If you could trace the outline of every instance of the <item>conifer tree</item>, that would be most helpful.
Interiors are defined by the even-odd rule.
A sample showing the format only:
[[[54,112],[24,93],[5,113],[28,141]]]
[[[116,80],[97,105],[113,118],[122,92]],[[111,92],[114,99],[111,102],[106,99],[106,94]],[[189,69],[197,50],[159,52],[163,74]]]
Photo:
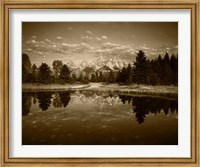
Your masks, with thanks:
[[[40,67],[39,68],[38,79],[40,83],[45,83],[45,84],[49,83],[50,79],[51,72],[50,68],[46,63],[42,63]]]
[[[147,72],[146,68],[147,64],[146,56],[144,52],[140,50],[137,55],[136,60],[136,62],[134,62],[133,75],[133,81],[138,84],[145,84],[146,82]]]

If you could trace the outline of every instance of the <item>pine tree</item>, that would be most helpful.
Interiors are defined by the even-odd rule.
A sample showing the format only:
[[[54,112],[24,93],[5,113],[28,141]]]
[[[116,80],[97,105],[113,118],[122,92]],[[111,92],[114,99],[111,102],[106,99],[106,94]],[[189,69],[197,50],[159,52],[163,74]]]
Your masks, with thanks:
[[[83,81],[83,74],[81,73],[78,80],[81,82]]]
[[[108,80],[109,83],[114,83],[115,81],[114,71],[113,73],[112,69],[109,73]]]
[[[126,72],[127,70],[127,77],[126,82],[127,84],[131,84],[132,82],[132,68],[129,62]]]
[[[69,81],[70,77],[70,71],[68,67],[66,67],[68,66],[64,64],[61,69],[59,78],[61,82],[61,83],[65,83]]]
[[[119,80],[121,83],[126,83],[128,77],[127,73],[127,69],[124,67],[123,67],[120,73]]]
[[[172,71],[170,62],[168,53],[166,53],[163,59],[162,68],[162,82],[164,85],[168,85],[172,83],[173,79],[173,73]]]
[[[40,67],[39,68],[38,79],[40,83],[46,83],[44,84],[49,83],[50,79],[51,72],[50,68],[46,63],[42,63]]]
[[[104,77],[102,72],[100,72],[99,77],[100,82],[103,82],[104,81]]]
[[[147,71],[146,69],[147,63],[146,57],[144,52],[143,51],[139,51],[136,58],[136,62],[134,63],[133,74],[133,81],[138,84],[144,84],[146,83]]]
[[[24,53],[22,55],[22,82],[25,83],[30,81],[30,77],[31,67],[31,63],[28,55]]]
[[[31,78],[31,82],[33,83],[37,82],[38,78],[37,80],[37,67],[34,63],[31,70],[32,73]]]
[[[53,68],[54,74],[56,81],[58,81],[61,69],[63,64],[62,61],[58,60],[54,60],[52,64]]]
[[[91,80],[92,82],[96,82],[96,75],[94,74],[91,75]]]
[[[176,58],[176,57],[173,53],[170,60],[170,63],[173,74],[173,82],[172,80],[173,84],[177,85],[178,83],[178,58]]]

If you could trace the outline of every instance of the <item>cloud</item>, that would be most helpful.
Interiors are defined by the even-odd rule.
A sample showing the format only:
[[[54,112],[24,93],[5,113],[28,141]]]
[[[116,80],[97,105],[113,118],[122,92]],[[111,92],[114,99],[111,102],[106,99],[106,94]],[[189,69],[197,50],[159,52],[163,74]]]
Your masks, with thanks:
[[[84,43],[81,43],[82,46],[88,49],[92,50],[94,48],[88,44]]]
[[[101,38],[105,40],[109,39],[108,38],[107,36],[102,36]]]
[[[24,49],[28,52],[32,51],[32,49],[30,48],[26,48],[28,49]]]
[[[173,46],[171,46],[167,44],[162,44],[164,45],[160,45],[159,49],[158,47],[158,52],[164,52],[164,55],[167,51],[170,55],[174,53],[175,54],[179,53],[178,52],[178,46],[177,45]]]
[[[78,46],[78,44],[74,44],[62,43],[62,45],[69,48],[73,48]]]
[[[45,41],[50,43],[52,42],[48,39],[45,39]]]
[[[96,59],[100,55],[108,59],[114,58],[123,60],[128,61],[134,61],[138,50],[143,50],[148,58],[152,59],[158,56],[159,54],[164,55],[168,50],[171,56],[171,53],[177,54],[178,46],[161,45],[161,46],[153,48],[146,44],[140,45],[142,46],[137,46],[133,44],[128,45],[117,43],[108,42],[108,37],[104,35],[102,36],[90,36],[88,32],[85,36],[82,35],[78,43],[70,43],[59,36],[55,38],[61,40],[54,40],[57,42],[54,42],[49,39],[45,39],[41,41],[37,40],[37,38],[32,38],[27,41],[23,41],[23,52],[27,53],[33,57],[37,57],[38,64],[42,61],[49,62],[58,57],[64,61],[70,59],[78,61],[85,58],[89,61]],[[43,57],[41,56],[45,56],[45,60],[39,59]],[[98,41],[100,43],[94,43]]]
[[[147,45],[144,46],[140,46],[139,48],[144,51],[150,50],[151,48],[145,46]]]
[[[97,56],[97,58],[100,54],[101,55],[105,56],[105,58],[112,58],[128,60],[133,60],[135,56],[135,52],[136,52],[134,48],[133,48],[129,45],[123,45],[107,42],[109,43],[103,43],[102,47],[95,50],[94,51],[95,56]]]
[[[101,38],[97,37],[94,39],[97,41],[101,41]]]
[[[68,27],[68,30],[71,31],[72,29],[72,27]]]
[[[66,43],[62,43],[62,45],[67,46],[69,44]]]
[[[88,30],[89,31],[86,31],[87,34],[92,35],[92,32]]]
[[[98,37],[94,38],[94,41],[97,42],[102,42],[108,39],[108,37],[104,36],[100,37]]]
[[[59,36],[55,37],[60,40],[63,39],[63,38]]]
[[[30,41],[33,43],[37,43],[36,42],[34,39]]]
[[[37,51],[38,54],[42,55],[42,52],[41,51]]]
[[[102,47],[105,48],[110,48],[119,47],[120,45],[108,42],[109,43],[104,43]]]
[[[94,39],[93,38],[89,36],[81,36],[81,39],[87,41]]]

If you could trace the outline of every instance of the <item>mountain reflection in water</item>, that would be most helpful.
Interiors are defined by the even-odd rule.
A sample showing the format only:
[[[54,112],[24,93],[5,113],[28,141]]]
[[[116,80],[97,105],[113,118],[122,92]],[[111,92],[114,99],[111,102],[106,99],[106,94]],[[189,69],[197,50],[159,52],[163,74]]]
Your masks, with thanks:
[[[58,92],[22,92],[22,113],[23,117],[22,121],[23,139],[23,144],[82,144],[80,145],[88,144],[110,144],[108,145],[119,144],[123,145],[156,144],[162,145],[169,144],[178,144],[178,100],[158,97],[138,96],[134,96],[111,94],[88,91],[75,91],[71,92],[67,91],[63,92],[58,91]]]

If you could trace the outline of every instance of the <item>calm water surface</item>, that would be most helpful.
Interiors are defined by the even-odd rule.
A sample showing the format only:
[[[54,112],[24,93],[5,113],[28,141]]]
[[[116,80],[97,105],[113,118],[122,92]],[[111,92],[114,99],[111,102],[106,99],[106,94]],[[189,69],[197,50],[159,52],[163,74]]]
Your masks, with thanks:
[[[60,92],[41,92],[27,93],[23,92],[22,97],[22,144],[25,145],[178,145],[178,99],[142,96],[132,96],[112,94],[103,93],[88,91]]]

